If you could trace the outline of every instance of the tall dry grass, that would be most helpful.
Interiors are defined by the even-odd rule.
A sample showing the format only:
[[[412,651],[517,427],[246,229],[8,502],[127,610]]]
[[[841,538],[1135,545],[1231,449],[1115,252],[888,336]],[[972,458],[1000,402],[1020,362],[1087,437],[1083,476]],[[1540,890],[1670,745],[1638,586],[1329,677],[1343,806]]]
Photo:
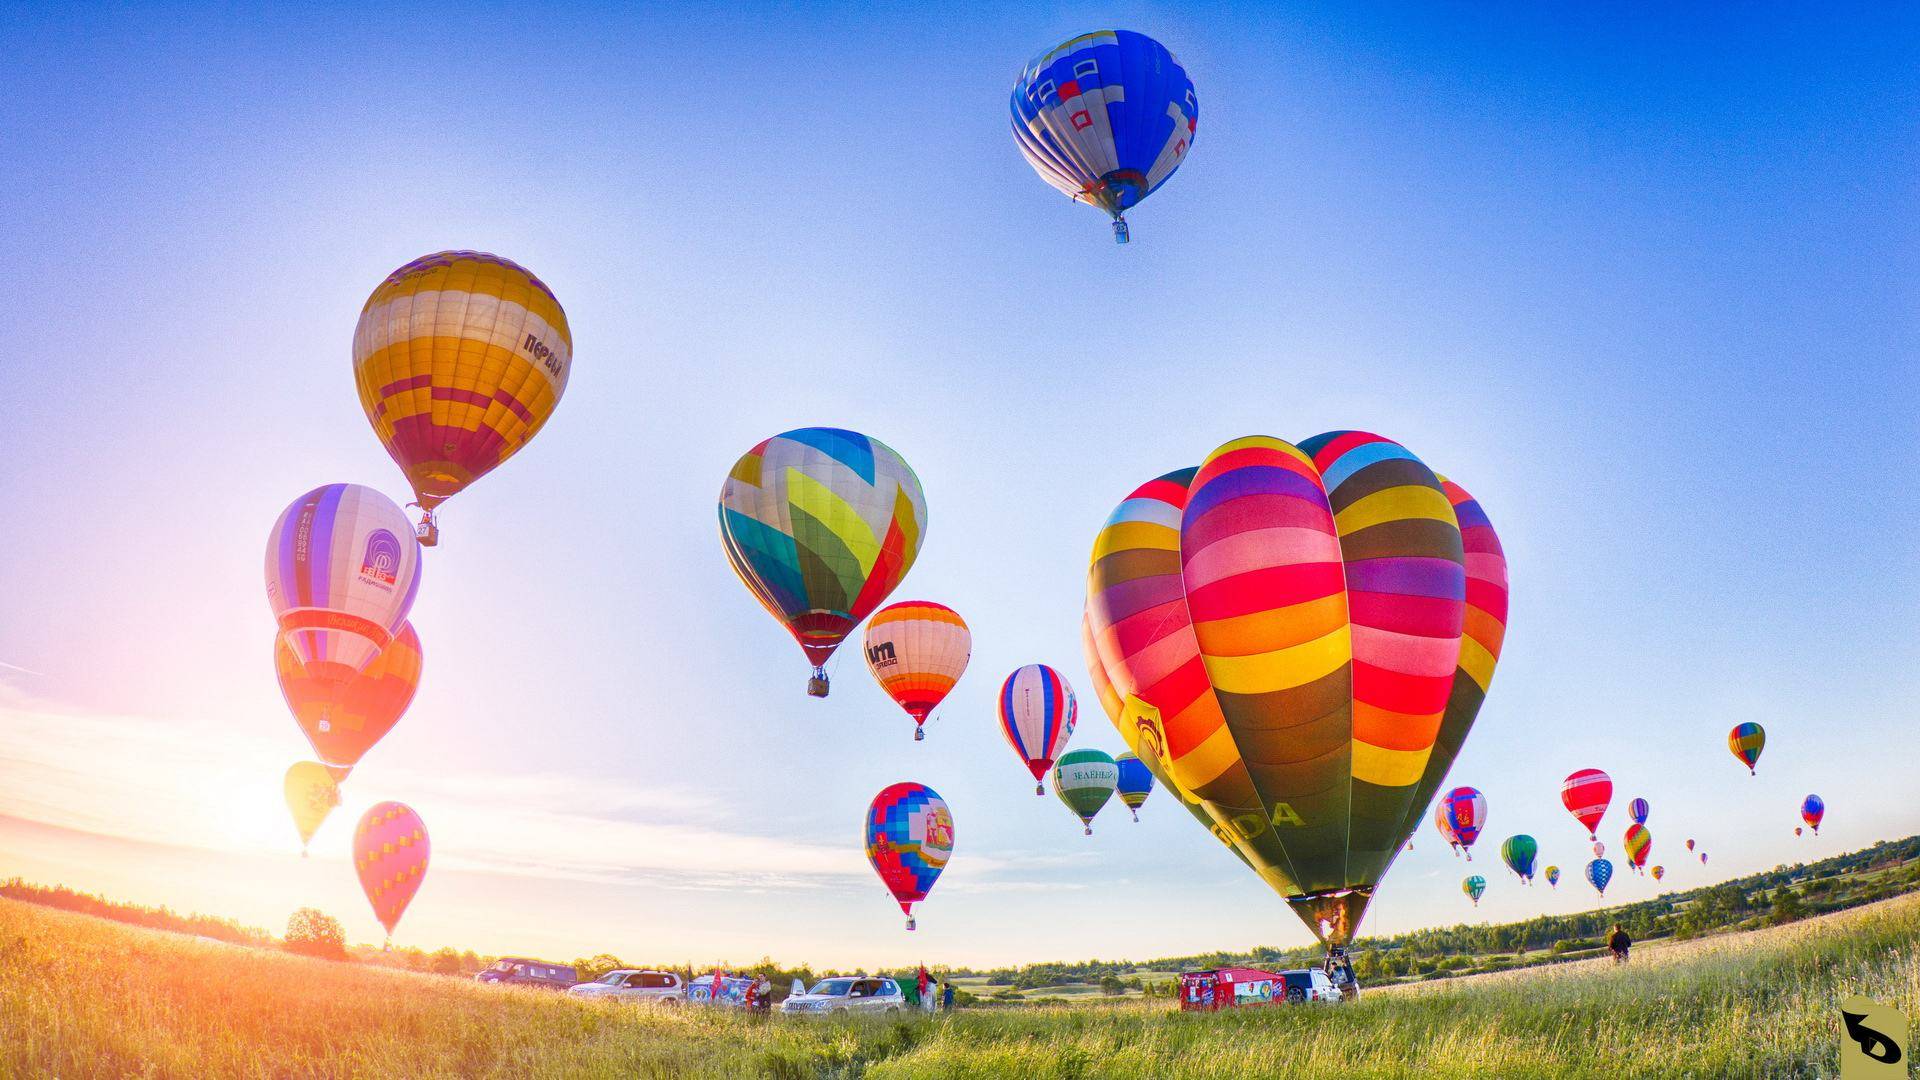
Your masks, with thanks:
[[[1272,1008],[1215,1014],[1178,1014],[1163,1003],[997,1010],[910,1021],[765,1021],[702,1010],[669,1012],[576,1002],[558,996],[306,959],[120,926],[77,915],[0,901],[0,1074],[27,1076],[503,1076],[1222,1077],[1339,1075],[1344,1077],[1831,1076],[1835,1070],[1838,998],[1854,991],[1920,1011],[1920,897],[1910,897],[1789,927],[1656,949],[1625,968],[1586,963],[1375,993],[1353,1007]]]

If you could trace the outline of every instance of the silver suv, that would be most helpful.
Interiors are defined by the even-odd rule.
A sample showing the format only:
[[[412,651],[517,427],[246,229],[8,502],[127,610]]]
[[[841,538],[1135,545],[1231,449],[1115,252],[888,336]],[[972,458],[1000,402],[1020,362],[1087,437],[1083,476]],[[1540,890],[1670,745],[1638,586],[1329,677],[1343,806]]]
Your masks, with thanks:
[[[905,1009],[904,994],[894,979],[882,977],[838,977],[822,980],[805,994],[788,997],[781,1005],[782,1014],[814,1015],[858,1013],[898,1014]]]
[[[598,1000],[616,1000],[626,1002],[676,1006],[686,1003],[686,989],[680,976],[674,973],[651,970],[622,969],[613,971],[595,981],[574,985],[568,992],[570,996]]]

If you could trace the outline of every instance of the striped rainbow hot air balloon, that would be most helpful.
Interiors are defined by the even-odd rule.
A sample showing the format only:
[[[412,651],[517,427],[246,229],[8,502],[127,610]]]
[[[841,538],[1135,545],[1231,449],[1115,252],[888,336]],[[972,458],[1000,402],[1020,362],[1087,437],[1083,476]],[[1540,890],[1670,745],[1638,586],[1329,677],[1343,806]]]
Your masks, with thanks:
[[[1068,743],[1077,720],[1077,705],[1071,687],[1057,671],[1044,664],[1030,664],[1016,670],[1003,683],[999,696],[999,710],[1003,735],[1036,780],[1036,795],[1044,795],[1044,778]]]
[[[391,273],[365,302],[353,340],[353,369],[361,402],[379,440],[405,473],[424,515],[418,531],[422,544],[438,542],[434,511],[439,505],[514,455],[544,427],[565,391],[571,367],[572,338],[565,314],[549,286],[513,261],[480,251],[443,251],[414,260]]]
[[[1480,709],[1504,635],[1507,584],[1504,558],[1480,505],[1397,443],[1363,432],[1332,432],[1296,445],[1259,436],[1222,445],[1199,469],[1171,472],[1135,490],[1112,514],[1093,545],[1085,622],[1100,699],[1126,740],[1209,829],[1281,894],[1315,933],[1334,946],[1349,941],[1382,875],[1424,813]]]
[[[1624,848],[1627,854],[1630,867],[1637,872],[1646,865],[1651,850],[1652,836],[1646,826],[1636,823],[1628,826],[1623,838]]]
[[[1728,736],[1728,746],[1734,756],[1750,769],[1750,775],[1757,775],[1757,761],[1764,747],[1766,739],[1765,730],[1760,724],[1753,722],[1743,722],[1733,727]]]
[[[864,649],[868,666],[881,688],[915,720],[914,740],[924,740],[924,722],[962,676],[970,658],[971,638],[968,626],[953,609],[928,601],[902,601],[878,610],[868,622],[865,632]]]

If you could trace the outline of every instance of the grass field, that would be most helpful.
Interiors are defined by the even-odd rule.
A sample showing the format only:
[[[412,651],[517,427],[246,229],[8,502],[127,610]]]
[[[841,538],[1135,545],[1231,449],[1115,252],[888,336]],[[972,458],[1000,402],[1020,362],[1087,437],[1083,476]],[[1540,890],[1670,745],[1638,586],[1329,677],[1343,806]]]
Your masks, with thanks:
[[[0,1076],[469,1076],[1230,1077],[1288,1075],[1395,1076],[1830,1076],[1835,1073],[1838,998],[1852,991],[1920,1011],[1920,895],[1777,928],[1647,949],[1627,969],[1591,962],[1414,985],[1368,994],[1358,1005],[1181,1015],[1161,1001],[969,1011],[938,1019],[843,1021],[760,1020],[699,1010],[668,1012],[575,1002],[555,995],[304,958],[141,929],[11,901],[0,901]]]

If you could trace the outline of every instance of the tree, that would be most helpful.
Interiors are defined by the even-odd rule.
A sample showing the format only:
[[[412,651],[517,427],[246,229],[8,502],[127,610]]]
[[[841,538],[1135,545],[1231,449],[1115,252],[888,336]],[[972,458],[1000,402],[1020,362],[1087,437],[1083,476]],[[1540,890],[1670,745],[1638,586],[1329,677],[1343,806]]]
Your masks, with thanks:
[[[1775,892],[1769,921],[1776,925],[1794,921],[1806,917],[1806,910],[1797,892],[1789,888],[1783,888]]]
[[[576,959],[573,965],[576,971],[576,977],[583,982],[595,981],[610,972],[627,966],[618,957],[608,954],[599,954],[589,958]]]
[[[1101,977],[1099,984],[1102,993],[1106,995],[1119,995],[1124,993],[1125,985],[1120,978],[1112,974],[1108,974]]]
[[[463,971],[461,958],[458,952],[450,947],[443,947],[432,955],[430,963],[430,970],[436,974],[447,975],[459,975]]]
[[[330,960],[345,960],[346,955],[344,931],[338,921],[315,908],[302,908],[295,911],[290,918],[285,936],[285,943],[289,951]]]

